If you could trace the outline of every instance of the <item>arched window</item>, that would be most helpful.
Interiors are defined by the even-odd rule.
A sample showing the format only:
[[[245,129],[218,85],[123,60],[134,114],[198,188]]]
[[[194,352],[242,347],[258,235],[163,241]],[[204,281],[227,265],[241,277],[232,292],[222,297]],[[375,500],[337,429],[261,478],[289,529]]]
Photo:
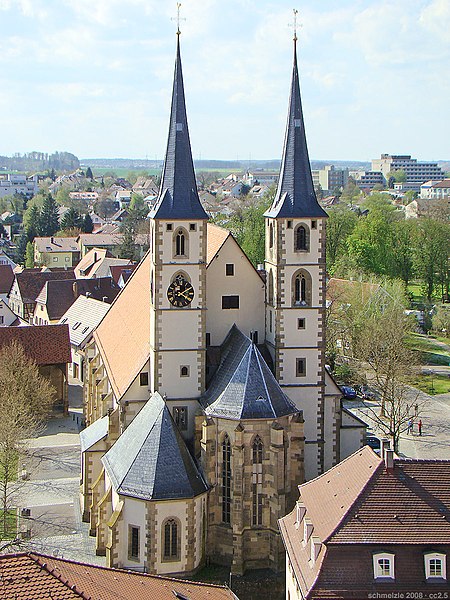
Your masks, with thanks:
[[[222,445],[222,521],[225,523],[231,523],[231,444],[228,435],[225,435]]]
[[[270,223],[269,226],[269,248],[271,249],[273,248],[274,234],[273,227],[273,223]]]
[[[295,229],[294,238],[294,247],[295,251],[309,251],[309,229],[304,225],[300,225]]]
[[[293,299],[294,305],[301,306],[307,306],[311,305],[311,278],[309,274],[305,271],[300,271],[294,276],[293,287]]]
[[[274,282],[273,271],[271,270],[269,271],[268,290],[268,303],[272,305],[273,305],[274,297]]]
[[[163,560],[180,560],[180,526],[178,520],[174,518],[170,518],[165,523],[163,529]]]
[[[263,444],[261,438],[257,435],[254,440],[252,447],[252,457],[253,461],[252,472],[252,504],[253,508],[252,513],[252,522],[254,526],[261,526],[263,522],[262,517],[263,501],[262,488]]]
[[[178,228],[174,234],[174,257],[188,257],[188,233],[182,228]]]

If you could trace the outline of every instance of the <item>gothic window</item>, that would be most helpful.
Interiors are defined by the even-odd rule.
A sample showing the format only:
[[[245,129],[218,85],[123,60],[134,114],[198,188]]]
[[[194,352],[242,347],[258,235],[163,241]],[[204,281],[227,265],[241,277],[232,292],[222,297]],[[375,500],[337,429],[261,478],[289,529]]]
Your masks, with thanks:
[[[293,286],[293,299],[294,305],[299,306],[304,306],[311,305],[311,276],[305,271],[301,271],[294,275]]]
[[[273,271],[271,270],[269,271],[268,290],[268,303],[273,306],[274,296],[274,282]]]
[[[309,251],[309,228],[305,225],[300,225],[295,229],[294,236],[294,247],[295,251]]]
[[[262,526],[262,510],[263,506],[262,485],[262,474],[263,452],[263,444],[260,437],[256,435],[252,447],[252,499],[252,522],[254,526]]]
[[[222,521],[225,523],[231,523],[231,444],[228,435],[226,435],[222,443]]]
[[[273,229],[273,225],[271,222],[269,225],[269,248],[271,249],[273,248],[274,234]]]
[[[174,257],[188,257],[188,237],[187,233],[182,227],[176,230],[174,237]]]
[[[128,532],[128,559],[135,561],[140,561],[140,532],[139,527],[129,525]]]
[[[174,518],[170,518],[165,523],[163,527],[163,561],[171,561],[180,560],[180,525],[178,520]]]

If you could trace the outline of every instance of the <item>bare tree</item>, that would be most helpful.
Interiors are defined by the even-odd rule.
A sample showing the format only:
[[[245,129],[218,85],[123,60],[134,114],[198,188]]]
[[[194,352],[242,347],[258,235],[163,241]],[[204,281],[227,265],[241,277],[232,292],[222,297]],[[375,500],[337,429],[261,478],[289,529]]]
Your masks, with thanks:
[[[15,502],[22,483],[21,467],[27,451],[25,440],[37,434],[41,428],[53,402],[55,391],[51,384],[39,374],[38,367],[26,355],[22,346],[14,342],[0,349],[0,549],[4,551],[19,543],[20,539],[18,535]]]

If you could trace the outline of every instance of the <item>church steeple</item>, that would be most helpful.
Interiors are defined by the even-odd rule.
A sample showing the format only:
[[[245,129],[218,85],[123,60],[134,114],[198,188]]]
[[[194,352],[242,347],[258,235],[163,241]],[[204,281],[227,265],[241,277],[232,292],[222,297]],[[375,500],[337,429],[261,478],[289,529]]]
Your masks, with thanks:
[[[180,48],[180,33],[178,29],[177,36],[177,49],[174,76],[171,111],[168,140],[163,172],[158,198],[150,214],[151,218],[166,219],[209,219],[203,208],[198,195],[189,136],[182,71]]]
[[[277,192],[270,208],[265,214],[266,217],[275,218],[318,218],[327,216],[325,212],[318,204],[313,184],[305,133],[299,82],[297,62],[297,51],[296,47],[297,37],[295,33],[294,38],[294,60],[288,116],[281,168]]]

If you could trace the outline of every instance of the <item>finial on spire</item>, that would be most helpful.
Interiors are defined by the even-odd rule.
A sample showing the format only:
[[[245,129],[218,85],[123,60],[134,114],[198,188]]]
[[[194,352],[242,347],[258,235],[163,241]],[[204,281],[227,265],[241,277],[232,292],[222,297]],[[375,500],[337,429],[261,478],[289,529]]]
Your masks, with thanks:
[[[294,42],[297,42],[297,20],[298,10],[294,8],[293,10],[294,18],[294,22],[289,26],[292,26],[294,31],[294,36],[293,38]]]
[[[176,20],[177,22],[177,31],[176,33],[178,37],[181,33],[180,26],[180,21],[185,21],[186,19],[180,17],[180,13],[181,3],[179,2],[177,2],[177,17],[175,18],[170,19],[174,21]]]

